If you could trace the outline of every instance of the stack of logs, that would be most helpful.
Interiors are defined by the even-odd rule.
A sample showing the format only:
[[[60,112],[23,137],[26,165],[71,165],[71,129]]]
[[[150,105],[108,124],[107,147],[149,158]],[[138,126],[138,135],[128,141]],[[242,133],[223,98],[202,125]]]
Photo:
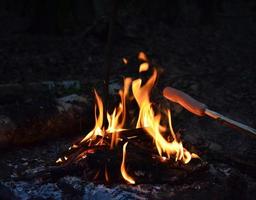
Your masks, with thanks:
[[[62,162],[58,163],[56,167],[50,169],[47,173],[50,178],[56,177],[57,178],[64,175],[73,175],[82,177],[86,180],[101,183],[122,183],[124,180],[121,175],[120,168],[123,156],[123,146],[127,141],[126,158],[125,163],[128,174],[133,177],[136,183],[172,183],[183,180],[187,177],[195,173],[198,174],[198,172],[207,169],[207,163],[199,159],[193,159],[187,165],[177,161],[173,158],[169,159],[159,156],[152,138],[141,128],[137,129],[131,129],[118,132],[120,139],[117,145],[112,149],[110,148],[111,138],[111,134],[107,133],[104,137],[99,136],[89,144],[87,142],[81,143],[81,139],[77,140],[69,150],[63,153],[61,157]],[[46,173],[44,172],[39,175],[44,174]]]

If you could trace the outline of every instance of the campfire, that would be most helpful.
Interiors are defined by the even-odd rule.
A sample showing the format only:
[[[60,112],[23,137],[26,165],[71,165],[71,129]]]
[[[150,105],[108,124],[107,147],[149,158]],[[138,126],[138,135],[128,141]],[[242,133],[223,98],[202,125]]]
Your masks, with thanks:
[[[131,77],[124,78],[123,84],[123,88],[119,90],[120,103],[110,112],[105,112],[104,103],[102,99],[96,90],[94,92],[96,101],[95,106],[95,126],[86,136],[73,143],[71,147],[59,158],[57,159],[56,164],[60,167],[66,168],[72,166],[76,166],[80,174],[89,180],[108,183],[111,182],[120,182],[124,181],[130,184],[135,184],[143,182],[169,182],[179,175],[184,176],[183,172],[190,173],[202,167],[202,162],[198,155],[184,147],[179,133],[176,133],[172,126],[171,111],[169,108],[158,110],[156,104],[151,101],[151,94],[157,80],[158,74],[157,69],[150,66],[149,62],[145,53],[140,52],[138,58],[141,62],[139,69],[139,73],[151,73],[150,77],[143,82],[141,78],[133,80]],[[136,116],[128,116],[130,112],[128,107],[133,101],[137,103],[138,111]],[[136,119],[136,124],[131,123],[132,119]],[[128,60],[124,58],[124,63],[127,64]],[[108,123],[103,123],[106,117]]]

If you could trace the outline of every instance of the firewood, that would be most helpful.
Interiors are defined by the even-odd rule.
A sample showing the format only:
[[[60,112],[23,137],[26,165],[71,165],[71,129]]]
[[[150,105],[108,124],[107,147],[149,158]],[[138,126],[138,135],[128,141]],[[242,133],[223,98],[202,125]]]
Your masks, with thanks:
[[[129,144],[126,150],[127,157],[126,158],[126,168],[129,173],[136,181],[136,183],[173,183],[182,180],[191,174],[207,168],[207,163],[198,160],[192,161],[188,164],[184,164],[180,162],[176,162],[173,157],[164,159],[159,155],[151,137],[146,133],[144,129],[140,128],[141,129],[131,129],[118,132],[120,140],[113,149],[110,148],[111,138],[111,133],[106,133],[104,137],[98,136],[90,143],[79,140],[74,143],[76,146],[67,151],[61,156],[62,160],[58,166],[53,167],[49,167],[44,170],[26,177],[29,179],[37,179],[44,181],[54,180],[66,175],[71,175],[83,177],[86,180],[101,183],[113,183],[124,182],[120,170],[122,159],[123,144],[128,141]],[[100,141],[102,142],[99,145],[95,145]],[[159,174],[163,174],[163,176],[159,176]]]

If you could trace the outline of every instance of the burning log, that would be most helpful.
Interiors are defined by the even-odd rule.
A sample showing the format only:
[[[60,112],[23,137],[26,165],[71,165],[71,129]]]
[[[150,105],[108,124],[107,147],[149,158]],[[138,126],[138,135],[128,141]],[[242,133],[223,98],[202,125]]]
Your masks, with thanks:
[[[145,130],[140,128],[141,129],[125,130],[121,131],[121,132],[125,139],[121,138],[122,139],[114,149],[110,149],[109,147],[111,140],[108,136],[104,137],[98,137],[97,140],[104,140],[102,145],[94,146],[89,146],[86,144],[80,145],[79,147],[71,148],[69,151],[65,152],[61,158],[63,161],[57,164],[60,164],[54,167],[50,167],[45,170],[36,173],[25,177],[25,179],[36,179],[42,181],[50,181],[58,179],[66,175],[73,175],[85,178],[85,180],[100,183],[106,183],[111,184],[124,182],[123,178],[120,172],[120,168],[123,158],[123,144],[128,141],[126,152],[125,167],[127,171],[133,178],[136,184],[145,183],[175,183],[185,179],[185,178],[208,168],[207,163],[200,160],[195,160],[187,164],[180,162],[175,162],[174,158],[162,157],[158,155],[152,139],[148,135]],[[163,174],[163,176],[159,176],[159,174]],[[73,144],[74,147],[77,144]]]
[[[76,159],[80,159],[78,158],[84,155],[81,154],[94,153],[102,149],[107,149],[108,147],[106,146],[110,146],[111,142],[111,134],[113,133],[107,133],[105,137],[99,136],[95,139],[94,144],[98,144],[101,140],[103,145],[105,146],[101,145],[92,146],[92,143],[88,146],[87,144],[83,145],[84,144],[80,145],[82,139],[80,138],[76,141],[73,144],[69,149],[68,151],[64,152],[62,156],[60,157],[59,161],[63,161],[63,165],[67,166],[73,163]],[[137,129],[133,129],[123,130],[116,133],[117,134],[121,135],[120,141],[123,145],[124,142],[128,142],[137,147],[140,149],[145,149],[145,146],[141,146],[141,142],[147,143],[147,145],[152,144],[152,140],[150,140],[150,138],[141,127]]]

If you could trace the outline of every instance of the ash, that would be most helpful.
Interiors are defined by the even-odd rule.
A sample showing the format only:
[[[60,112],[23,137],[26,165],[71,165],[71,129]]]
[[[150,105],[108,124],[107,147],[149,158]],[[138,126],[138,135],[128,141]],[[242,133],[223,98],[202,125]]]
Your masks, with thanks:
[[[49,166],[53,165],[57,157],[58,153],[68,148],[69,144],[74,141],[73,137],[69,139],[65,138],[50,142],[46,144],[40,144],[30,147],[14,150],[9,153],[3,154],[3,158],[0,162],[1,166],[1,176],[0,189],[1,199],[19,199],[23,200],[32,199],[81,199],[85,200],[114,199],[120,200],[129,199],[192,199],[200,200],[207,196],[211,199],[255,199],[256,195],[256,184],[254,170],[250,171],[248,167],[244,169],[236,163],[227,162],[233,158],[225,159],[217,154],[210,153],[221,150],[219,146],[214,143],[208,144],[199,140],[196,145],[200,149],[204,149],[209,152],[204,154],[203,159],[208,160],[209,165],[207,170],[190,176],[184,180],[169,184],[146,184],[130,185],[123,183],[101,184],[86,181],[80,177],[72,176],[65,176],[55,179],[44,180],[39,177],[32,179],[25,179],[24,177],[35,174],[45,169]],[[164,176],[164,174],[159,174],[159,176]]]

